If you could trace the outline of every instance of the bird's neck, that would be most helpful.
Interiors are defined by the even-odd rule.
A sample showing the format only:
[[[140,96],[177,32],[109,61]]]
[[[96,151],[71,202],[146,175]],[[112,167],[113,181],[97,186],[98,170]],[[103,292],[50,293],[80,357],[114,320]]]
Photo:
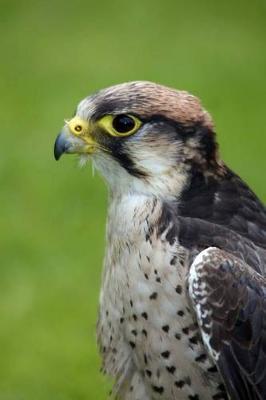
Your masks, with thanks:
[[[146,229],[148,218],[150,224],[155,222],[159,216],[162,208],[162,202],[159,198],[155,196],[136,193],[135,194],[131,194],[115,195],[111,194],[109,199],[108,216],[108,234],[123,236],[128,232],[140,231],[140,227]]]

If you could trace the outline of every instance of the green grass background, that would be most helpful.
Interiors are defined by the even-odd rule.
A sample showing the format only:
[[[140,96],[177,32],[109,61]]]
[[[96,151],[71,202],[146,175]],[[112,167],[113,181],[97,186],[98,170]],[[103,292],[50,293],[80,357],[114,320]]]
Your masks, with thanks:
[[[266,131],[265,127],[266,105],[266,0],[242,1],[158,1],[152,0],[110,1],[6,1],[0,0],[0,39],[1,43],[0,90],[1,99],[0,116],[1,131],[0,180],[0,400],[63,400],[106,399],[110,384],[99,372],[100,361],[96,349],[95,330],[102,261],[103,255],[107,192],[99,176],[93,178],[90,167],[80,170],[74,157],[65,157],[57,164],[53,158],[53,142],[65,118],[71,116],[79,100],[95,90],[119,82],[138,79],[148,79],[178,88],[186,89],[201,97],[204,104],[214,117],[224,160],[245,179],[265,202],[266,197],[265,170]]]

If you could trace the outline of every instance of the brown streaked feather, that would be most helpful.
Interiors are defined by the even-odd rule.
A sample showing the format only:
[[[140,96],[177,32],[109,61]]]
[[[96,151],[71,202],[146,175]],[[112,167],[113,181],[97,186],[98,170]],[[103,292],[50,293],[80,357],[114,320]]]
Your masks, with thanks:
[[[254,243],[255,245],[266,249],[266,212],[265,207],[248,186],[235,174],[228,168],[224,165],[224,172],[223,176],[206,176],[197,169],[192,169],[190,181],[180,198],[178,209],[178,215],[193,220],[201,219],[208,223],[223,227],[230,231],[235,232]],[[204,242],[205,247],[215,245],[215,243]],[[189,239],[192,245],[193,237]],[[266,263],[266,254],[265,256],[265,265]]]
[[[146,81],[136,81],[116,85],[98,92],[93,98],[96,105],[97,114],[117,112],[125,112],[129,111],[138,115],[144,118],[150,117],[158,114],[183,124],[200,123],[212,130],[213,124],[211,117],[203,108],[199,99],[185,91],[180,91],[158,84]]]
[[[190,270],[189,283],[189,290],[197,315],[204,342],[210,354],[215,360],[232,400],[261,400],[266,399],[266,279],[257,273],[244,262],[224,251],[214,248],[205,249],[195,260]]]

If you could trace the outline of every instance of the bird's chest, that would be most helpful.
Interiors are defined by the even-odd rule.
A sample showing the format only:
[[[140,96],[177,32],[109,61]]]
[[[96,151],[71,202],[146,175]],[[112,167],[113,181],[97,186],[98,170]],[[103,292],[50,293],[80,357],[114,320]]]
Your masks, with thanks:
[[[188,260],[186,251],[175,241],[170,242],[166,239],[167,230],[159,235],[152,227],[153,220],[149,220],[150,210],[142,210],[141,214],[133,213],[134,218],[119,225],[109,226],[109,241],[106,257],[100,303],[100,315],[98,329],[99,340],[104,361],[104,368],[110,375],[128,378],[129,371],[136,370],[141,374],[141,378],[148,391],[152,393],[153,398],[190,398],[187,396],[196,396],[195,387],[202,385],[203,371],[212,367],[205,353],[197,328],[196,320],[192,314],[186,292],[186,279]],[[198,363],[202,364],[203,369],[198,367]],[[129,212],[126,218],[130,218]]]

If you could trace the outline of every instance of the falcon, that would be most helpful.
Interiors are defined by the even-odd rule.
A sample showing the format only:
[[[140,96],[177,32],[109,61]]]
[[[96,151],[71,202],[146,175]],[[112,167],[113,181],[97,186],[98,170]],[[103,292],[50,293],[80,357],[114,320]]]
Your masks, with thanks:
[[[55,142],[54,153],[57,161],[63,153],[78,153],[83,163],[90,159],[103,176],[109,186],[109,202],[107,228],[107,246],[103,272],[97,333],[99,346],[103,362],[103,371],[114,379],[113,396],[123,400],[217,400],[222,399],[245,400],[266,400],[266,208],[241,179],[224,164],[219,155],[213,121],[197,98],[184,91],[179,91],[149,82],[138,81],[121,84],[100,91],[80,101],[73,118],[67,121]]]

